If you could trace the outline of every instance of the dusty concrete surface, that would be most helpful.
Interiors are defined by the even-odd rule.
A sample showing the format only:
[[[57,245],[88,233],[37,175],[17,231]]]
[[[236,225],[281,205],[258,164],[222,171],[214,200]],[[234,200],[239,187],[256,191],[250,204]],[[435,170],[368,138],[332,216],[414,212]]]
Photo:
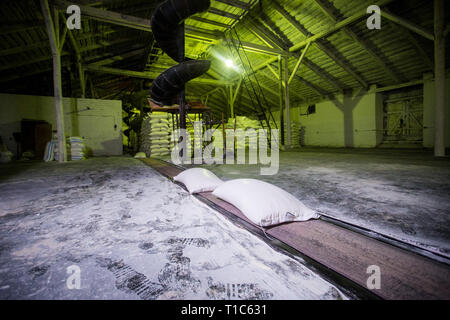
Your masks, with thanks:
[[[0,299],[346,299],[345,295],[303,264],[271,249],[265,242],[232,224],[220,214],[205,206],[178,186],[135,159],[123,157],[119,158],[97,158],[63,164],[28,162],[0,166]],[[73,270],[80,270],[80,289],[69,289],[77,284]]]
[[[428,249],[450,257],[450,158],[437,159],[433,157],[431,152],[416,150],[304,148],[298,151],[280,152],[280,171],[274,176],[260,176],[260,165],[218,165],[204,166],[215,172],[221,179],[257,178],[274,184],[293,194],[308,206],[325,214]]]

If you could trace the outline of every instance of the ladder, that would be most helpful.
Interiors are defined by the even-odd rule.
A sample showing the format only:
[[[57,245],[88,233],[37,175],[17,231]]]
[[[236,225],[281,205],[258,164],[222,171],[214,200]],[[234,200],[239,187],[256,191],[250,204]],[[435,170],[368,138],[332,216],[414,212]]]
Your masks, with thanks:
[[[236,44],[231,34],[229,38],[225,35],[226,42],[231,53],[235,52],[239,59],[243,68],[242,81],[243,86],[247,92],[251,101],[253,108],[258,111],[257,116],[262,128],[266,130],[267,133],[268,145],[271,146],[271,128],[270,121],[271,119],[277,130],[277,126],[269,104],[265,96],[262,88],[258,80],[256,73],[253,68],[251,62],[243,48],[243,45],[237,32],[234,28],[234,32],[237,40]]]

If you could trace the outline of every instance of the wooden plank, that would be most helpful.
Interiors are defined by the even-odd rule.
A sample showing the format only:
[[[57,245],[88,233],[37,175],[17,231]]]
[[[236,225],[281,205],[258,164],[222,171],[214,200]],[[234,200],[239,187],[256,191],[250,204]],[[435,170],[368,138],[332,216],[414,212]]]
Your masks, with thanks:
[[[254,224],[237,208],[231,204],[216,197],[209,191],[195,195],[200,199],[207,199],[210,206],[222,213],[226,213],[228,218],[241,224],[245,221],[245,228],[250,227],[265,231],[270,236],[294,249],[303,256],[319,264],[321,271],[329,270],[346,278],[363,290],[385,299],[399,300],[410,299],[416,300],[427,299],[450,299],[450,268],[445,264],[383,242],[368,236],[323,220],[312,220],[304,222],[296,222],[279,225],[267,228],[262,228]],[[171,180],[185,169],[160,160],[152,159],[142,159],[143,162]],[[379,267],[381,272],[381,284],[380,289],[368,290],[367,285],[368,275],[367,270],[370,265],[375,265]]]

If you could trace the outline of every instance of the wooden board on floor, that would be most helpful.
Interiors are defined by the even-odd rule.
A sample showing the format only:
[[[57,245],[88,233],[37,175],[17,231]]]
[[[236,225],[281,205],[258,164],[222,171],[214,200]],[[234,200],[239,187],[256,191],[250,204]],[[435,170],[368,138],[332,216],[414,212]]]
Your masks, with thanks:
[[[450,266],[377,240],[322,220],[311,220],[313,221],[288,223],[265,229],[268,234],[322,265],[351,280],[362,287],[367,288],[367,280],[372,273],[368,273],[369,266],[378,266],[380,271],[380,288],[370,291],[384,299],[450,299]],[[168,178],[172,178],[184,169],[158,159],[143,159],[143,161]],[[239,209],[209,193],[202,193],[198,196],[203,197],[230,213],[249,223],[251,223]]]

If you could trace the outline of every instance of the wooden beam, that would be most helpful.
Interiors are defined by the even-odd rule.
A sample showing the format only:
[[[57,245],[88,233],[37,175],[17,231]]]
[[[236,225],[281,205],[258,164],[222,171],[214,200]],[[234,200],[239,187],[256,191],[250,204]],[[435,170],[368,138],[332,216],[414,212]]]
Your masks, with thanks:
[[[195,15],[188,18],[189,19],[200,22],[216,26],[223,28],[227,28],[226,29],[230,27],[230,25],[224,23],[218,22],[217,21],[208,19],[197,16],[196,17]]]
[[[367,15],[366,8],[359,10],[355,13],[349,17],[337,23],[330,28],[326,30],[322,31],[318,33],[313,36],[307,38],[291,47],[289,50],[290,52],[294,52],[299,50],[306,46],[308,42],[314,42],[319,39],[324,38],[332,34],[337,32],[343,28],[362,19]],[[373,3],[379,6],[384,6],[390,3],[395,0],[380,0]]]
[[[134,56],[143,55],[145,50],[146,49],[142,48],[140,49],[118,54],[108,58],[104,59],[91,63],[92,65],[96,65],[101,66],[110,64],[115,62],[124,60]]]
[[[390,77],[394,82],[401,83],[401,80],[397,73],[393,72],[389,67],[386,62],[387,58],[381,58],[368,42],[360,37],[346,25],[342,27],[343,31],[352,39],[364,49],[364,51],[368,53],[377,63]],[[316,4],[320,6],[321,8],[326,14],[333,22],[337,22],[340,18],[333,12],[337,11],[333,6],[328,0],[314,0]],[[364,87],[367,88],[367,85]]]
[[[59,28],[59,25],[54,25],[51,14],[51,11],[49,7],[48,0],[39,0],[44,18],[52,52],[53,60],[54,96],[57,126],[58,146],[58,153],[59,157],[58,162],[62,163],[66,161],[66,149],[64,119],[64,112],[62,98],[61,62],[59,46],[56,36],[55,28]]]
[[[344,90],[344,86],[345,86],[341,81],[333,76],[322,68],[317,65],[307,58],[305,56],[304,60],[304,64],[311,70],[318,75],[327,82],[337,89],[342,92]]]
[[[416,24],[390,12],[387,10],[381,10],[381,15],[389,20],[398,24],[422,36],[429,40],[434,41],[434,37],[433,33],[426,29]]]
[[[152,80],[157,78],[161,73],[149,72],[143,72],[113,68],[101,66],[91,65],[85,65],[84,68],[86,71],[93,72],[104,73],[118,75],[126,76],[136,78],[150,79]],[[232,85],[234,82],[222,80],[209,79],[203,78],[197,78],[188,82],[194,84],[199,84],[212,85],[223,86]]]
[[[268,45],[272,47],[277,47],[283,50],[287,49],[289,46],[287,45],[280,39],[275,35],[261,23],[258,23],[252,20],[249,20],[248,23],[250,25],[248,29],[257,36]]]
[[[295,75],[303,60],[308,50],[311,43],[309,43],[304,49],[294,68],[290,77],[287,83],[289,85],[292,81]]]
[[[382,92],[395,90],[408,87],[419,85],[423,84],[425,82],[422,80],[415,80],[417,81],[412,81],[396,85],[388,86],[375,89],[375,92],[379,93]]]
[[[73,4],[79,6],[81,10],[81,15],[92,19],[121,26],[139,30],[149,32],[151,32],[151,22],[150,20],[114,12],[91,7],[63,0],[50,0],[53,5],[62,10],[66,10],[68,6]],[[194,40],[197,36],[202,36],[212,40],[217,40],[217,37],[212,33],[208,32],[206,33],[200,29],[192,26],[186,29],[186,36],[190,37],[192,35]]]
[[[392,80],[397,83],[401,83],[402,81],[400,76],[398,72],[394,72],[387,64],[388,58],[380,56],[380,54],[376,52],[368,42],[357,35],[355,32],[348,28],[343,30],[358,44],[363,48],[366,53],[370,55],[373,60],[383,69],[385,73],[387,73]]]
[[[276,48],[272,48],[256,44],[243,41],[239,42],[237,39],[231,38],[227,38],[227,40],[232,42],[235,46],[248,52],[261,53],[263,54],[276,56],[280,55],[280,54],[284,56],[288,54],[284,51]]]
[[[345,61],[337,57],[337,55],[328,46],[323,43],[318,39],[315,43],[319,50],[323,52],[327,55],[336,63],[354,78],[360,83],[362,87],[367,88],[368,85],[361,75],[354,71],[355,68]],[[311,33],[302,25],[286,10],[276,1],[272,1],[272,2],[278,12],[287,20],[300,32],[307,38],[314,35]],[[320,7],[324,6],[324,2],[320,1],[316,1],[320,6]],[[334,19],[334,16],[331,11],[330,12],[330,17]],[[331,9],[327,7],[327,12]]]
[[[327,96],[330,94],[330,93],[324,90],[318,86],[305,79],[304,78],[297,75],[296,76],[297,80],[304,84],[305,85],[310,88],[317,93],[320,97]]]
[[[216,2],[224,3],[224,4],[235,7],[245,10],[249,10],[250,8],[250,4],[242,1],[236,0],[216,0]]]
[[[233,14],[226,11],[225,11],[211,7],[210,7],[207,12],[213,14],[228,18],[234,19],[235,20],[239,20],[241,16]]]

